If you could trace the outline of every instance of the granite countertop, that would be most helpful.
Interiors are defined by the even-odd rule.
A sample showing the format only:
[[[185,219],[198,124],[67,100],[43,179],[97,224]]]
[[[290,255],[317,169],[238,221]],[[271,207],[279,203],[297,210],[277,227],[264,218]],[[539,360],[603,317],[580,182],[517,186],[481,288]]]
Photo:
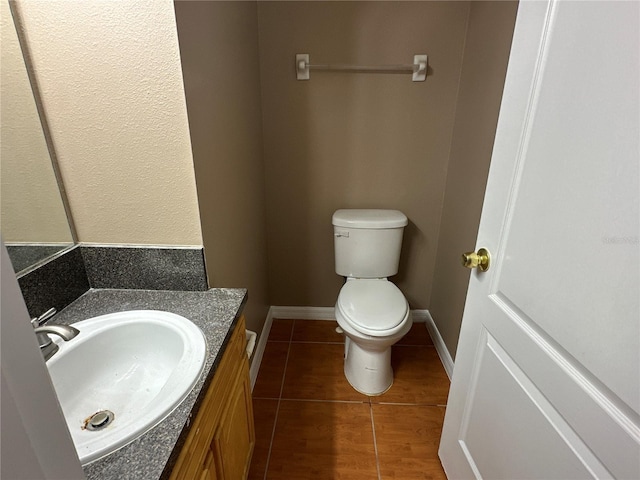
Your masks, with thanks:
[[[247,296],[246,289],[211,289],[207,291],[169,291],[147,290],[91,289],[55,316],[50,323],[70,324],[95,316],[122,311],[144,309],[165,311],[181,315],[192,321],[203,331],[207,341],[207,355],[203,372],[190,394],[168,417],[155,427],[128,445],[110,455],[83,467],[87,480],[117,480],[152,480],[168,478],[186,439],[192,410],[201,403],[215,372]]]

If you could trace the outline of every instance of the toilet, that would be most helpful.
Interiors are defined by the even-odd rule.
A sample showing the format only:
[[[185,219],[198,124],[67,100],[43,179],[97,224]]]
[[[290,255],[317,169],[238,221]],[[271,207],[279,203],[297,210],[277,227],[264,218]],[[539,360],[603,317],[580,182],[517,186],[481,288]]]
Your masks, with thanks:
[[[412,327],[412,318],[408,303],[401,290],[386,278],[397,274],[404,228],[409,222],[402,212],[395,210],[363,209],[342,209],[335,212],[332,219],[334,230],[335,272],[347,279],[339,293],[335,308],[336,319],[345,336],[344,372],[347,379],[355,390],[370,396],[380,395],[389,389],[393,382],[393,372],[391,366],[391,346],[401,339]]]

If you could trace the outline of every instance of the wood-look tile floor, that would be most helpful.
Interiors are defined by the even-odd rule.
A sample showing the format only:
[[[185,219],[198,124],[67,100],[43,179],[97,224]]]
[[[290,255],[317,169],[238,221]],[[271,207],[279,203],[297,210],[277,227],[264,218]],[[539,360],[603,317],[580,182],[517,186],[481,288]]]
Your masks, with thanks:
[[[394,371],[394,383],[390,390],[381,396],[369,397],[354,390],[344,377],[343,368],[344,336],[335,333],[336,321],[288,320],[275,319],[272,326],[253,393],[256,439],[249,479],[272,480],[319,480],[446,479],[437,455],[449,386],[449,381],[427,332],[425,324],[414,324],[411,331],[392,348],[392,364]]]

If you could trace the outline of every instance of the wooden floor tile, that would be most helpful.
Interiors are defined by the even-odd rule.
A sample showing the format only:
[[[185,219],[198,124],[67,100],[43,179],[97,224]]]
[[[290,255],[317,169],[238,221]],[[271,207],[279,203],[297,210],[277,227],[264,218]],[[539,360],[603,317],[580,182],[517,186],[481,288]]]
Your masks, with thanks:
[[[396,345],[415,345],[419,346],[434,345],[430,337],[425,323],[414,323],[411,329]]]
[[[344,376],[344,345],[337,344],[291,343],[282,397],[288,399],[331,400],[356,401],[363,401],[368,402],[368,397],[354,390]]]
[[[338,325],[336,321],[316,320],[296,320],[294,326],[292,341],[295,342],[321,342],[344,343],[344,335],[336,332],[336,328]]]
[[[398,479],[405,480],[424,479],[447,480],[437,454],[445,411],[444,407],[422,406],[388,405],[372,405],[380,471],[382,480]]]
[[[391,388],[382,395],[370,398],[372,403],[405,403],[427,405],[446,405],[450,382],[434,347],[422,346],[402,346],[394,345],[392,349],[392,366],[394,374],[394,382]]]
[[[253,406],[256,441],[248,476],[248,480],[263,480],[266,470],[267,462],[278,405],[278,400],[264,399],[253,399]]]
[[[271,326],[268,339],[270,341],[290,341],[291,336],[291,332],[293,328],[294,320],[290,319],[274,319]]]
[[[270,480],[310,480],[374,480],[378,479],[369,405],[362,403],[291,401],[282,400],[266,478]]]
[[[253,393],[253,398],[279,398],[283,379],[289,346],[289,342],[272,342],[268,341],[263,356]]]

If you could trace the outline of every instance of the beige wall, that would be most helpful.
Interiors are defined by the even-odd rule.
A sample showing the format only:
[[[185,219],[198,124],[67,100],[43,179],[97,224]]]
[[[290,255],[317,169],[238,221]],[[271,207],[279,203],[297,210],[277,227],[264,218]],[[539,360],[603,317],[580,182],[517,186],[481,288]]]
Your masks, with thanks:
[[[73,241],[53,170],[30,83],[7,0],[0,1],[1,40],[0,81],[1,85],[0,112],[1,126],[0,131],[1,229],[4,242],[50,243],[69,243]]]
[[[482,206],[509,52],[518,2],[492,2],[472,2],[459,91],[454,132],[447,175],[446,188],[433,284],[433,290],[429,309],[451,355],[455,356],[470,273],[460,265],[460,254],[474,249]]]
[[[245,287],[249,289],[249,298],[245,311],[249,329],[261,331],[268,309],[266,259],[264,173],[262,158],[262,130],[256,2],[222,2],[178,1],[175,5],[196,175],[207,268],[211,287]]]
[[[331,216],[337,208],[392,208],[402,210],[411,221],[405,233],[400,273],[394,278],[414,308],[428,308],[431,295],[439,226],[469,7],[468,2],[260,2],[258,9],[266,187],[270,302],[275,305],[333,306],[343,280],[334,271],[333,242]],[[413,83],[409,75],[312,72],[310,81],[296,81],[294,70],[295,53],[310,53],[311,63],[384,64],[412,63],[413,54],[428,53],[430,70],[426,83]]]
[[[43,2],[23,0],[17,3],[40,90],[42,100],[80,242],[183,245],[202,245],[202,240],[173,5],[172,0],[82,1],[51,1]]]

